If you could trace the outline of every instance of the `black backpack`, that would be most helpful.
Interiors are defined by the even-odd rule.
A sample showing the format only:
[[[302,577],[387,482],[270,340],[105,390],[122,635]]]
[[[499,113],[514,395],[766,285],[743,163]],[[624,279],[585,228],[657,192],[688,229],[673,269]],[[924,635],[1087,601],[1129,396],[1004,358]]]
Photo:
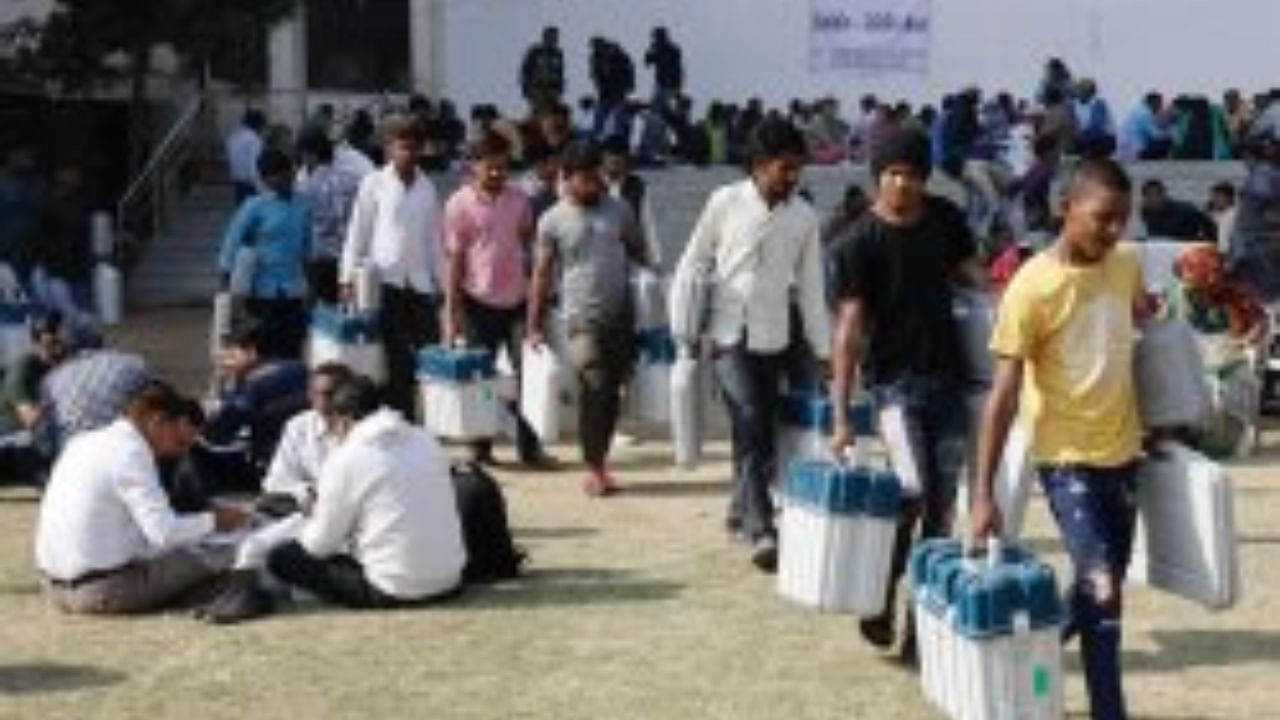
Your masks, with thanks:
[[[489,582],[517,577],[527,557],[526,553],[514,544],[510,530],[505,499],[498,483],[479,465],[469,462],[455,464],[451,469],[451,476],[454,484],[465,547],[468,558],[464,571],[464,579],[468,582]]]

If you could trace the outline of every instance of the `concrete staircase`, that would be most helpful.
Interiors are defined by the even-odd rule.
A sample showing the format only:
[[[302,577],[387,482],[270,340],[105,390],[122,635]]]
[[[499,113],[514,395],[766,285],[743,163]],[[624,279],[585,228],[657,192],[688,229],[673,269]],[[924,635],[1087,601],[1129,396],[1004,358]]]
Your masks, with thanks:
[[[209,303],[216,292],[218,283],[217,253],[223,234],[232,214],[234,201],[231,185],[200,185],[193,188],[179,204],[163,233],[154,239],[127,281],[126,302],[133,309],[187,306]]]
[[[233,208],[233,194],[229,185],[204,185],[195,187],[180,204],[165,233],[154,241],[128,283],[125,300],[136,309],[209,303],[217,289],[216,253]],[[646,174],[666,271],[673,270],[710,193],[717,187],[743,177],[740,170],[725,167],[708,169],[677,168]],[[1163,179],[1172,196],[1200,204],[1214,182],[1225,180],[1238,184],[1245,172],[1240,163],[1161,162],[1136,164],[1130,168],[1136,184],[1151,177]],[[838,168],[809,167],[802,181],[812,194],[818,209],[824,214],[836,206],[846,185],[852,182],[870,186],[867,168],[843,166]],[[930,186],[933,191],[958,200],[963,196],[960,187],[935,172]],[[448,198],[460,179],[455,175],[434,178],[442,202]]]

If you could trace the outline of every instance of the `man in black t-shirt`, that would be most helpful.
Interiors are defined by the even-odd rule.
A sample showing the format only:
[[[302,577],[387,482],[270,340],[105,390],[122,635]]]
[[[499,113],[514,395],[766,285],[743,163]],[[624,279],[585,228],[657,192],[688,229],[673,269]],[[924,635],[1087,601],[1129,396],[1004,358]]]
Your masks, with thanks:
[[[951,282],[966,278],[980,285],[983,272],[975,257],[976,248],[961,211],[950,202],[925,194],[931,164],[929,140],[918,132],[897,129],[872,150],[872,172],[877,191],[874,205],[836,242],[832,250],[833,292],[838,307],[832,354],[833,368],[832,401],[835,407],[847,407],[851,389],[857,386],[859,357],[880,414],[881,431],[907,495],[895,545],[893,571],[885,613],[862,622],[863,637],[879,647],[894,644],[894,586],[904,570],[917,519],[924,538],[948,534],[957,480],[963,463],[966,436],[965,371],[952,309]],[[836,453],[845,453],[855,442],[847,419],[837,412],[832,441]],[[915,651],[908,622],[902,653],[908,657]]]

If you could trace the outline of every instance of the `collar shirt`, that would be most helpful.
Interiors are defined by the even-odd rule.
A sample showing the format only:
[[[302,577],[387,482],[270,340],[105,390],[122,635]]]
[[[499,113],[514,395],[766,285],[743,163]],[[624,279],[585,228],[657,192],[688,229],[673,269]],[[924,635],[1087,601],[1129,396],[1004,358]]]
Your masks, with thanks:
[[[353,202],[360,183],[360,176],[340,169],[334,164],[320,166],[300,179],[297,186],[298,196],[308,211],[310,219],[312,252],[314,256],[335,259],[340,257]]]
[[[263,141],[261,135],[249,127],[241,126],[228,136],[226,143],[227,160],[231,179],[235,182],[258,184],[259,179],[257,165],[258,159],[263,149]]]
[[[307,207],[301,199],[293,195],[283,196],[274,192],[265,192],[247,200],[235,214],[223,240],[219,257],[220,267],[224,273],[232,273],[239,249],[250,246],[256,252],[251,291],[252,297],[261,299],[298,298],[305,296],[308,287],[304,264],[311,255],[312,227]]]
[[[430,179],[417,170],[408,186],[390,164],[381,170],[365,177],[357,193],[341,258],[341,278],[344,283],[352,282],[357,264],[368,262],[376,269],[383,284],[412,290],[420,294],[435,295],[440,293],[443,264],[440,210],[436,192]]]
[[[468,183],[460,188],[449,200],[444,211],[445,243],[449,253],[463,262],[465,270],[461,285],[466,295],[490,307],[506,309],[517,307],[525,300],[528,281],[524,270],[527,236],[533,227],[530,204],[526,195],[514,187],[507,187],[498,196],[490,198]]]
[[[54,467],[41,502],[36,535],[36,560],[39,568],[47,577],[70,582],[94,571],[113,570],[196,541],[213,532],[214,523],[212,514],[175,515],[159,480],[153,451],[131,422],[122,418],[108,426],[82,435],[70,443]]]
[[[435,440],[426,432],[407,423],[397,412],[383,409],[357,424],[325,464],[318,483],[316,503],[300,537],[300,543],[310,554],[322,558],[348,552],[361,565],[369,581],[381,591],[399,599],[418,599],[442,593],[457,587],[466,558],[456,500],[446,456]]]
[[[695,228],[689,244],[677,268],[677,278],[699,272],[708,272],[711,283],[709,332],[713,341],[719,346],[733,346],[742,341],[749,352],[775,353],[787,348],[791,337],[790,312],[793,291],[799,306],[807,338],[815,354],[822,359],[830,354],[830,316],[826,305],[818,216],[806,202],[796,196],[769,209],[753,181],[749,179],[718,189],[709,200]]]
[[[141,356],[110,350],[98,350],[84,353],[70,359],[51,370],[44,380],[41,391],[44,405],[51,410],[46,415],[58,447],[77,434],[106,426],[119,417],[130,395],[151,377],[145,361]]]
[[[319,479],[324,462],[338,445],[337,438],[330,433],[322,416],[314,410],[307,410],[291,418],[285,426],[275,453],[263,482],[263,492],[293,495],[304,506],[308,505]]]

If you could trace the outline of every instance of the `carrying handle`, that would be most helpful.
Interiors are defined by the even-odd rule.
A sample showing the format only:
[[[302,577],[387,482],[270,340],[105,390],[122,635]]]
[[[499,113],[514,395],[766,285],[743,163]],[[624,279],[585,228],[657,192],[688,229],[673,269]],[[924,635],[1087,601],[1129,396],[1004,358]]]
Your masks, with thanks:
[[[1002,539],[995,533],[984,538],[981,546],[975,545],[973,538],[966,533],[962,540],[962,556],[966,569],[975,573],[984,570],[994,570],[1000,565],[1003,555]],[[985,554],[985,569],[982,562]]]

